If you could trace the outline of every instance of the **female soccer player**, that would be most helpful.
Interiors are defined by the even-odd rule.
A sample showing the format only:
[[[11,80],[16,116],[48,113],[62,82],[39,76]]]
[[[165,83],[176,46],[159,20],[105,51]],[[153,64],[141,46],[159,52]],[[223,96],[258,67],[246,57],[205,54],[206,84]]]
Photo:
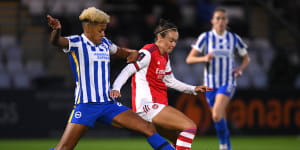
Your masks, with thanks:
[[[145,121],[126,107],[116,102],[109,98],[110,82],[109,63],[110,65],[110,55],[116,55],[123,58],[128,58],[128,62],[130,62],[137,59],[138,53],[133,50],[118,47],[105,37],[105,33],[106,27],[109,22],[109,16],[104,12],[98,9],[91,7],[83,11],[79,17],[79,18],[82,23],[84,33],[80,35],[73,35],[65,38],[60,36],[61,26],[60,21],[48,15],[48,24],[53,29],[50,40],[53,44],[59,47],[64,48],[64,52],[69,54],[70,61],[76,81],[75,98],[75,105],[70,117],[66,128],[59,143],[55,149],[58,150],[69,150],[73,149],[83,134],[87,131],[89,127],[93,127],[96,121],[100,121],[114,126],[127,128],[144,134],[148,139],[148,141],[154,149],[175,150],[172,146],[156,132],[155,128],[152,124]]]
[[[135,112],[145,120],[153,123],[157,128],[159,133],[169,139],[175,144],[176,142],[176,150],[187,150],[191,149],[191,145],[197,130],[196,124],[181,112],[174,108],[168,105],[167,92],[167,87],[170,87],[180,91],[193,94],[197,94],[197,92],[204,92],[208,90],[205,86],[194,86],[183,83],[179,81],[173,76],[171,68],[168,54],[172,52],[178,39],[178,35],[177,28],[174,24],[164,20],[161,20],[159,25],[155,30],[156,39],[154,43],[145,45],[139,52],[139,56],[138,61],[127,65],[118,76],[113,85],[113,89],[110,93],[111,97],[121,97],[120,90],[121,88],[131,75],[133,75],[132,82],[132,107]],[[180,131],[178,138],[176,132],[169,132],[172,131]]]
[[[225,116],[225,109],[233,95],[235,91],[236,85],[236,78],[242,74],[242,72],[246,67],[250,61],[247,52],[247,46],[241,39],[237,34],[229,32],[226,29],[228,22],[228,18],[224,9],[218,8],[214,12],[211,20],[212,26],[212,30],[201,34],[198,39],[196,43],[192,45],[192,48],[186,60],[187,64],[192,64],[196,63],[205,62],[206,66],[204,72],[204,82],[207,87],[213,88],[213,91],[206,93],[206,97],[211,108],[212,114],[212,118],[214,122],[220,144],[220,150],[231,150],[229,135],[229,131],[224,118]],[[236,49],[238,53],[243,59],[242,64],[238,67],[234,66],[234,53]],[[199,56],[200,53],[204,54],[204,56]]]

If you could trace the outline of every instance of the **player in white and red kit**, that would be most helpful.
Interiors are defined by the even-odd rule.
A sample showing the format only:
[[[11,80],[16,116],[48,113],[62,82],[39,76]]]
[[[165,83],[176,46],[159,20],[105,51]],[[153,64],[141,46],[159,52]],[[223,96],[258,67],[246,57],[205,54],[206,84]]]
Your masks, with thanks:
[[[153,123],[159,130],[157,131],[175,144],[177,150],[187,150],[191,149],[191,145],[197,130],[196,124],[181,112],[178,110],[168,105],[167,91],[167,87],[173,88],[179,91],[192,94],[197,94],[197,92],[204,92],[208,90],[205,86],[192,86],[179,81],[173,76],[171,68],[168,54],[171,53],[175,46],[178,39],[177,27],[173,24],[164,20],[161,20],[159,25],[154,32],[156,36],[155,43],[145,45],[139,52],[139,58],[134,64],[130,64],[125,67],[114,82],[110,95],[112,97],[120,97],[120,90],[121,88],[131,75],[133,75],[132,82],[132,109],[145,120]],[[165,134],[171,131],[175,131],[173,134]],[[176,130],[180,132],[178,136]]]

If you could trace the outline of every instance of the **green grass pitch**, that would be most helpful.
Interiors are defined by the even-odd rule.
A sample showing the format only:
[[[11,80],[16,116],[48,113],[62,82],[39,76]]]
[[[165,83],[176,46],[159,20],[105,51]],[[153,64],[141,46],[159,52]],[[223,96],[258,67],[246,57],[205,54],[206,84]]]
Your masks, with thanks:
[[[300,150],[300,137],[292,136],[249,136],[251,137],[242,136],[240,137],[236,136],[231,138],[233,150]],[[147,142],[145,138],[110,138],[106,139],[102,138],[97,138],[93,139],[87,138],[82,138],[79,142],[75,149],[76,150],[150,150],[152,149]],[[0,139],[0,149],[3,150],[47,150],[54,146],[58,143],[58,139]],[[197,137],[193,143],[192,150],[218,150],[218,141],[216,137],[210,136],[206,136],[202,137]]]

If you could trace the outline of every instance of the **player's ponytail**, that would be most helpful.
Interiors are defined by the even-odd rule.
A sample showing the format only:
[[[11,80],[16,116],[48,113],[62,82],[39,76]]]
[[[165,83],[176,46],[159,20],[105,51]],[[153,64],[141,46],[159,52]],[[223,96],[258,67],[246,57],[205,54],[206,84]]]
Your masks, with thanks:
[[[155,37],[155,42],[157,39],[158,34],[159,34],[163,37],[165,37],[166,33],[166,31],[172,30],[177,31],[177,29],[176,25],[171,22],[168,22],[170,21],[164,19],[160,19],[159,24],[154,31]]]

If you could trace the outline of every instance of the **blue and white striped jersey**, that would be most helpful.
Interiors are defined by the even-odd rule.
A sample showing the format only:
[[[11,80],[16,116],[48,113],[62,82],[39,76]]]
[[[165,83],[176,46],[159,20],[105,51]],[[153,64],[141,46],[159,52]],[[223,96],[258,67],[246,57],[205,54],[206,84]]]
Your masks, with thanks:
[[[226,31],[222,35],[218,35],[214,29],[209,31],[201,34],[195,44],[190,45],[201,53],[205,55],[211,52],[215,55],[212,60],[206,64],[204,71],[204,84],[209,87],[215,89],[227,84],[229,88],[236,86],[236,82],[233,71],[234,67],[234,51],[236,50],[241,57],[247,54],[247,46],[241,39],[237,34]]]
[[[69,40],[69,48],[62,51],[69,54],[70,61],[74,76],[76,80],[75,99],[75,104],[86,103],[101,103],[111,101],[109,97],[110,83],[110,54],[114,54],[117,50],[117,46],[111,42],[111,41],[104,37],[100,45],[95,45],[83,34],[79,35],[73,35],[66,38]]]

